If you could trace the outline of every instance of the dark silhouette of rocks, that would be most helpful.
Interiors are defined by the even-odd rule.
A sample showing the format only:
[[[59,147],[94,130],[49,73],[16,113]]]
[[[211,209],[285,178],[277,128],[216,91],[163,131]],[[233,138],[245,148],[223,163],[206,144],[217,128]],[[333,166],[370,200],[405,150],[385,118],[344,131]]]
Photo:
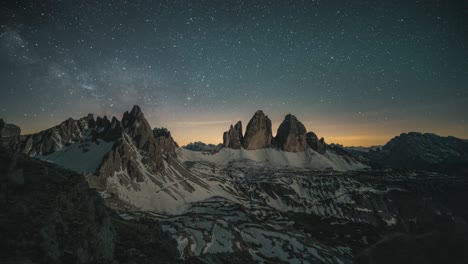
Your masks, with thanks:
[[[314,132],[308,132],[306,135],[306,141],[308,146],[312,149],[316,151],[321,154],[325,154],[327,147],[326,142],[325,144],[324,138],[321,138],[320,141]]]
[[[306,135],[307,131],[303,124],[299,121],[297,119],[294,115],[289,114],[286,115],[284,120],[278,128],[276,138],[275,136],[275,141],[277,145],[281,150],[289,152],[301,152],[305,151],[307,147],[306,140]]]
[[[91,189],[82,175],[58,167],[49,163],[30,158],[24,155],[13,154],[0,148],[0,174],[2,191],[0,193],[0,231],[1,235],[0,244],[0,263],[111,263],[114,259],[114,250],[117,237],[106,208],[102,199],[97,192]]]
[[[240,149],[242,146],[244,140],[242,132],[242,124],[239,120],[233,128],[232,124],[229,130],[229,131],[224,132],[223,137],[223,146],[234,149]]]
[[[11,143],[17,141],[21,133],[21,129],[17,126],[12,124],[8,124],[2,119],[0,119],[0,146],[2,145],[6,145],[13,144]]]

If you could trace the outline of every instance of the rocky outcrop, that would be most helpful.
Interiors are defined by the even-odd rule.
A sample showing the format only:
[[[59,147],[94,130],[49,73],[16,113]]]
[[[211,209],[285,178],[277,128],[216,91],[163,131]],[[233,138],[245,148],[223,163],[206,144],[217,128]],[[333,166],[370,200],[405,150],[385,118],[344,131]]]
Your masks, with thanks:
[[[0,182],[1,186],[0,197],[0,263],[112,263],[114,255],[114,250],[116,235],[103,201],[96,191],[90,189],[83,176],[68,170],[61,169],[54,165],[21,155],[0,150]]]
[[[9,124],[5,123],[3,119],[0,119],[0,146],[2,145],[6,145],[13,144],[11,143],[17,141],[21,133],[21,129],[17,126],[12,124]]]
[[[126,172],[130,178],[138,182],[144,181],[144,170],[152,174],[156,174],[164,169],[163,152],[166,151],[170,155],[175,155],[175,150],[176,146],[170,135],[159,135],[157,131],[153,131],[141,110],[138,106],[134,106],[131,112],[125,112],[121,122],[124,133],[116,141],[112,149],[104,158],[99,169],[99,175],[105,177],[112,177],[117,172]]]
[[[321,154],[325,154],[326,152],[327,146],[324,140],[324,138],[322,138],[319,140],[315,133],[311,132],[308,132],[306,135],[306,142],[309,147],[314,150]]]
[[[229,148],[236,149],[240,149],[243,143],[242,124],[239,120],[233,128],[232,124],[229,130],[229,131],[224,132],[223,137],[223,146]]]
[[[270,119],[263,112],[262,110],[257,111],[249,122],[246,128],[246,132],[244,136],[243,147],[244,149],[251,150],[267,148],[271,146],[273,137],[272,134],[272,124]]]
[[[162,158],[153,160],[156,162],[151,162],[151,158],[147,157],[141,157],[140,153],[135,147],[130,137],[125,134],[115,142],[111,151],[106,154],[98,170],[98,175],[104,179],[111,177],[120,172],[126,172],[130,179],[138,182],[142,182],[146,179],[144,173],[140,168],[144,166],[141,159],[148,161],[149,169],[156,172],[162,162]],[[124,179],[120,179],[121,183],[127,185],[131,182],[124,182]]]
[[[289,152],[301,152],[305,151],[307,147],[306,140],[306,134],[307,132],[305,126],[299,121],[297,119],[294,115],[288,114],[277,130],[277,134],[275,138],[275,141],[277,145],[281,150]]]
[[[468,141],[466,140],[453,137],[444,137],[429,133],[409,132],[411,133],[403,133],[399,136],[393,138],[378,151],[370,151],[367,153],[362,153],[364,157],[375,163],[385,167],[411,169],[418,169],[453,172],[458,171],[466,173],[468,170]]]
[[[152,130],[148,122],[145,118],[139,106],[135,105],[132,109],[130,113],[127,110],[124,114],[122,120],[122,124],[126,133],[132,138],[135,143],[137,147],[146,150],[152,148],[154,141],[150,139],[154,139]]]
[[[160,146],[163,151],[163,154],[167,156],[165,157],[170,157],[174,158],[177,156],[176,151],[176,150],[179,146],[175,141],[171,135],[170,131],[163,127],[161,128],[154,128],[153,131],[154,138],[156,139],[156,143]]]

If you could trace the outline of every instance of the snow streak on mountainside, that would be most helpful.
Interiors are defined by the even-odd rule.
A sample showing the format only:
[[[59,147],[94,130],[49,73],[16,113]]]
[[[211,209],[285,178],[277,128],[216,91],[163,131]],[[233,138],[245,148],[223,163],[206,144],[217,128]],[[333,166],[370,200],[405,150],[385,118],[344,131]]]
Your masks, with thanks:
[[[343,155],[331,148],[321,154],[306,146],[305,137],[305,128],[297,130],[292,125],[303,125],[290,115],[289,119],[294,121],[287,125],[284,133],[295,133],[296,130],[303,134],[296,143],[294,134],[289,134],[289,147],[293,149],[305,149],[305,151],[295,152],[282,151],[268,143],[264,149],[246,150],[240,147],[236,149],[224,148],[210,155],[179,148],[166,129],[152,129],[137,105],[130,112],[126,112],[120,121],[114,117],[110,120],[106,117],[95,119],[92,114],[79,120],[69,119],[55,127],[32,135],[22,136],[10,146],[15,150],[45,160],[78,172],[97,175],[93,177],[86,177],[94,187],[121,201],[130,208],[170,213],[181,213],[190,203],[216,196],[220,196],[232,199],[232,193],[226,191],[225,181],[211,181],[193,171],[187,170],[187,165],[201,161],[211,163],[211,167],[220,170],[232,164],[253,164],[278,168],[287,167],[303,169],[331,169],[340,171],[362,169],[366,167],[349,156]],[[261,121],[250,124],[248,136],[258,130],[254,125]],[[257,112],[253,119],[267,118]],[[237,126],[238,134],[242,134],[240,122]],[[291,146],[291,144],[301,144],[300,148]],[[271,142],[267,137],[265,142]]]
[[[210,156],[205,153],[191,151],[184,149],[179,149],[177,153],[182,161],[200,161],[211,162],[220,165],[228,165],[234,163],[245,163],[249,161],[257,163],[260,165],[275,167],[279,168],[284,167],[290,167],[302,169],[315,169],[319,170],[330,169],[341,171],[363,169],[367,167],[363,164],[354,160],[348,160],[334,152],[330,151],[322,155],[311,149],[301,152],[286,152],[271,148],[260,149],[256,150],[234,149],[225,148]]]
[[[169,232],[177,243],[181,258],[188,258],[210,254],[248,253],[255,262],[264,263],[352,263],[353,255],[379,239],[382,234],[393,232],[408,232],[430,230],[436,222],[439,227],[454,225],[466,225],[466,217],[461,200],[448,206],[441,201],[467,195],[464,191],[468,185],[466,180],[435,174],[406,172],[378,171],[329,172],[308,170],[268,168],[255,163],[234,165],[226,167],[202,162],[187,162],[192,172],[211,183],[222,183],[225,192],[230,194],[230,198],[217,196],[191,203],[183,212],[173,215],[142,212],[131,216],[137,219],[141,218],[150,218],[160,223],[164,231]]]
[[[445,199],[464,196],[467,184],[465,179],[435,173],[390,171],[372,171],[338,145],[327,145],[323,139],[310,132],[291,114],[286,117],[276,138],[271,137],[271,126],[268,117],[259,111],[254,116],[243,136],[241,121],[224,134],[225,147],[211,152],[202,152],[179,148],[167,128],[152,129],[137,105],[129,112],[125,112],[120,122],[117,118],[98,117],[95,121],[92,115],[78,120],[70,119],[55,127],[33,135],[12,137],[8,142],[10,148],[85,174],[91,186],[98,189],[108,206],[125,211],[128,217],[135,220],[147,218],[156,223],[177,242],[177,249],[181,258],[187,259],[216,254],[242,254],[256,262],[271,263],[351,263],[354,254],[380,238],[382,234],[390,232],[427,229],[435,224],[466,225],[466,219],[455,201],[455,207],[446,206]]]

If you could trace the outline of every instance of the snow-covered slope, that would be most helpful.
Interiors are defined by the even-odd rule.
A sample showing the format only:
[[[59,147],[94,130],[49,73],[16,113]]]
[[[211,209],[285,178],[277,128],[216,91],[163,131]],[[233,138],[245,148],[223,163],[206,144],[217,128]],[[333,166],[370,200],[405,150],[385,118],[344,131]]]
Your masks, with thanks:
[[[90,141],[88,137],[77,142],[64,146],[58,150],[47,155],[38,155],[37,158],[54,163],[62,167],[82,173],[95,173],[102,161],[104,156],[112,149],[114,142],[109,142],[99,139],[95,141]]]
[[[329,151],[322,155],[309,148],[303,152],[286,152],[271,148],[252,150],[225,148],[214,154],[196,152],[185,149],[179,149],[177,153],[181,161],[190,161],[194,162],[198,161],[211,162],[218,165],[227,165],[235,163],[246,163],[246,161],[254,162],[264,166],[277,167],[290,167],[302,169],[317,169],[315,170],[331,169],[340,171],[365,169],[367,166],[354,160],[347,160],[333,152]]]
[[[152,130],[138,106],[131,111],[124,114],[122,120],[102,118],[95,120],[92,116],[79,120],[69,120],[54,128],[23,138],[14,146],[16,151],[47,160],[64,167],[87,174],[87,179],[91,186],[99,190],[107,205],[125,212],[126,218],[149,218],[177,243],[178,255],[186,259],[210,256],[210,254],[242,254],[260,263],[352,263],[353,256],[357,251],[377,241],[381,233],[413,230],[419,231],[434,224],[447,223],[467,224],[456,213],[457,207],[464,213],[464,204],[449,208],[442,201],[454,193],[453,200],[464,201],[467,183],[461,179],[423,172],[382,171],[370,170],[339,146],[322,144],[320,148],[308,147],[302,152],[303,138],[292,145],[285,141],[284,149],[292,148],[295,152],[282,151],[276,146],[252,150],[224,148],[215,153],[192,151],[178,147],[166,129]],[[286,137],[294,139],[289,128]],[[251,263],[237,261],[235,257],[231,263]]]

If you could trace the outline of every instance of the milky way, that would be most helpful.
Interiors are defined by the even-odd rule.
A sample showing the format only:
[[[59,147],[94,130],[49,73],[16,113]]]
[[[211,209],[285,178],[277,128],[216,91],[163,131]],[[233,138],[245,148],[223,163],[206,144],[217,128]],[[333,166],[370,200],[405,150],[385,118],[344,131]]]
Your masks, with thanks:
[[[464,1],[112,1],[2,1],[0,37],[0,114],[7,122],[19,124],[25,132],[34,132],[55,125],[70,116],[78,118],[89,112],[119,116],[135,104],[140,105],[152,125],[169,127],[177,140],[183,144],[197,140],[213,143],[221,141],[222,131],[241,118],[245,124],[256,109],[262,109],[272,117],[275,127],[287,113],[294,113],[311,130],[331,141],[347,144],[382,144],[392,136],[411,130],[468,138],[468,126],[466,119],[468,112],[468,4]]]

